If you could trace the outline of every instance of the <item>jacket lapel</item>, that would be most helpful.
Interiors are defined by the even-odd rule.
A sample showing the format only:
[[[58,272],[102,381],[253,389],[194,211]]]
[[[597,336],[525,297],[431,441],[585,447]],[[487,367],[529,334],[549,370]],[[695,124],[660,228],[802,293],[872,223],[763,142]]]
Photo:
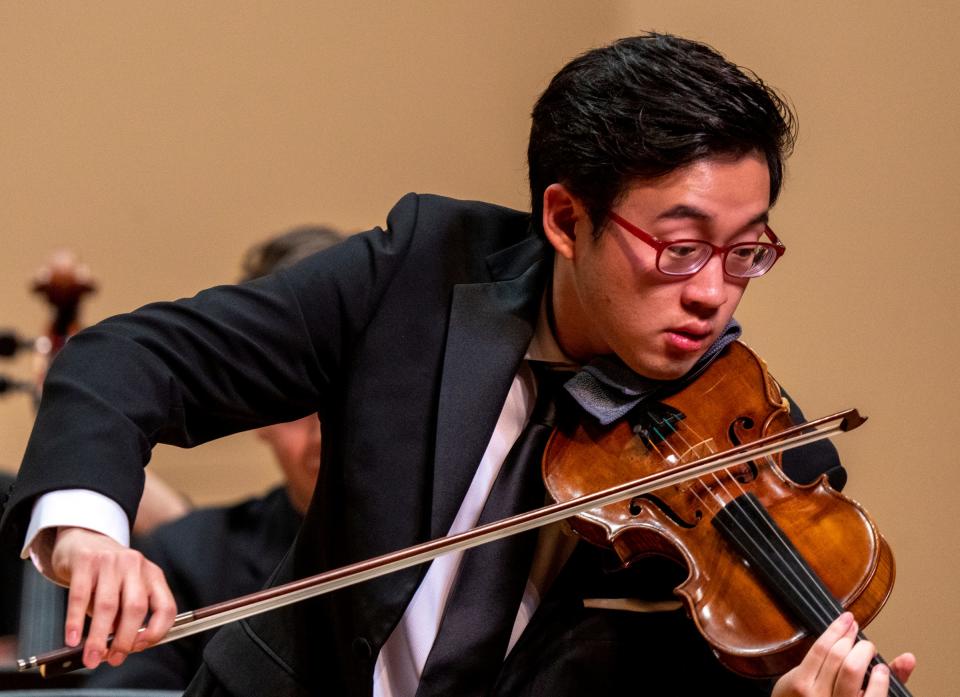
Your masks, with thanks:
[[[529,238],[488,258],[487,263],[493,282],[457,285],[454,289],[441,380],[433,479],[431,537],[446,535],[461,504],[495,426],[511,383],[532,337],[550,259],[544,252],[545,243],[539,238]]]

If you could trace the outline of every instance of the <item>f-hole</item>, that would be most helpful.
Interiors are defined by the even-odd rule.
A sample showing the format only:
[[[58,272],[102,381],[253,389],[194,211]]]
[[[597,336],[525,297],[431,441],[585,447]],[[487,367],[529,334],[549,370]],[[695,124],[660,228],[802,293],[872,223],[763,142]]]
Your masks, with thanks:
[[[629,507],[631,515],[636,516],[643,512],[643,506],[642,501],[647,501],[653,504],[672,520],[676,524],[681,527],[688,529],[694,528],[703,517],[702,511],[697,509],[694,514],[695,521],[691,522],[685,520],[660,498],[652,494],[643,494],[631,499]]]
[[[742,442],[738,435],[738,428],[743,431],[751,430],[755,427],[755,423],[753,419],[747,416],[741,416],[734,420],[730,425],[728,429],[728,437],[734,446],[740,446]],[[748,471],[740,469],[738,473],[733,475],[734,479],[741,484],[746,484],[756,479],[759,473],[758,468],[755,462],[752,460],[746,463]]]

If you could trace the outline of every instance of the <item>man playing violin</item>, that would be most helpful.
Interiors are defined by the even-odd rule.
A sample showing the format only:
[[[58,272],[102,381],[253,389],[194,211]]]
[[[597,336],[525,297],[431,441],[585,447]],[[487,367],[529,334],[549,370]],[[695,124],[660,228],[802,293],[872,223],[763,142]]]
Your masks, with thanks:
[[[176,611],[162,575],[150,561],[125,547],[126,521],[135,507],[150,446],[156,441],[191,446],[227,433],[318,413],[324,425],[321,475],[300,535],[272,579],[275,585],[405,547],[482,523],[488,507],[517,506],[499,486],[545,385],[535,364],[600,365],[601,386],[575,398],[589,419],[625,393],[621,382],[662,385],[695,372],[738,332],[732,315],[750,280],[768,272],[785,248],[767,223],[793,140],[793,115],[772,90],[704,45],[671,36],[643,35],[583,54],[558,72],[534,108],[529,153],[533,216],[487,204],[408,194],[392,209],[384,229],[373,229],[270,277],[109,319],[74,338],[50,372],[34,433],[2,524],[7,534],[22,535],[41,570],[71,588],[65,641],[78,644],[87,607],[92,610],[83,663],[118,663],[164,636]],[[595,609],[589,599],[657,595],[665,587],[662,569],[644,564],[608,574],[603,551],[545,529],[522,555],[476,565],[471,549],[222,628],[187,694],[232,695],[573,695],[616,687],[656,694],[770,694],[770,684],[738,677],[720,666],[682,613]],[[858,695],[874,651],[845,612],[816,641],[803,660],[771,687],[774,695]],[[788,474],[806,482],[824,473],[843,479],[832,449],[783,458]],[[863,694],[887,695],[888,668],[873,669]],[[906,680],[916,661],[906,653],[889,665]],[[76,514],[77,502],[104,512],[97,521]],[[476,578],[489,578],[478,592],[464,592]],[[449,633],[455,617],[473,617]]]

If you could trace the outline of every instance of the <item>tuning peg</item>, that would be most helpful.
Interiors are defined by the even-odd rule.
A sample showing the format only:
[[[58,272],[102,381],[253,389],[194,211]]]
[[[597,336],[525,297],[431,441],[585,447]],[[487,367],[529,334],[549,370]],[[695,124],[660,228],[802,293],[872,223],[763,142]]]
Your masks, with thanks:
[[[28,349],[33,347],[33,341],[19,336],[15,331],[6,329],[0,329],[0,357],[13,357],[20,349]]]
[[[4,374],[0,374],[0,395],[10,392],[21,391],[31,393],[33,392],[33,385],[27,382],[21,381]]]

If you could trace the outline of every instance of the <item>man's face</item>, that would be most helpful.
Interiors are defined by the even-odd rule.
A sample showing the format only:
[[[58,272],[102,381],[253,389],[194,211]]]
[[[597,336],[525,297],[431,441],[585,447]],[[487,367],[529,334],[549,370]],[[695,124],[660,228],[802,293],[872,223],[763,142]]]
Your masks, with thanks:
[[[321,427],[317,415],[314,414],[294,421],[258,428],[257,435],[271,447],[277,463],[285,475],[287,490],[294,508],[301,513],[305,513],[313,494],[319,472],[321,443]]]
[[[574,358],[585,361],[597,355],[616,354],[637,373],[654,379],[673,379],[685,374],[721,333],[741,299],[748,281],[724,275],[721,255],[716,255],[694,276],[678,278],[663,275],[656,269],[656,250],[610,221],[597,239],[589,219],[584,214],[576,218],[570,254],[559,253],[554,285],[554,308],[558,338],[562,347]],[[738,159],[716,158],[698,161],[655,181],[637,182],[615,205],[613,211],[660,240],[702,239],[719,246],[758,239],[764,230],[769,204],[769,174],[765,158],[753,153]]]

